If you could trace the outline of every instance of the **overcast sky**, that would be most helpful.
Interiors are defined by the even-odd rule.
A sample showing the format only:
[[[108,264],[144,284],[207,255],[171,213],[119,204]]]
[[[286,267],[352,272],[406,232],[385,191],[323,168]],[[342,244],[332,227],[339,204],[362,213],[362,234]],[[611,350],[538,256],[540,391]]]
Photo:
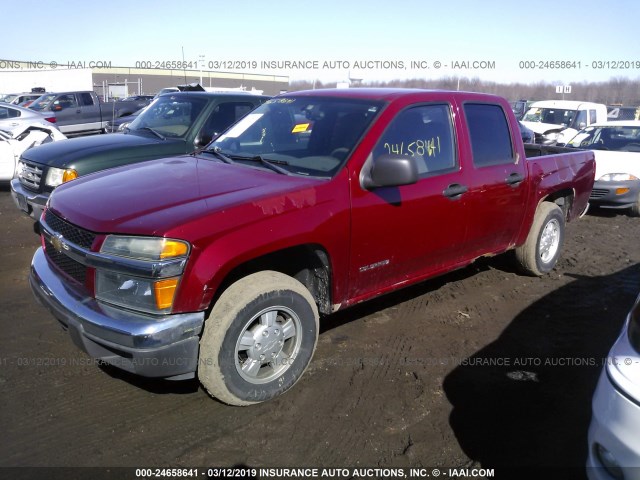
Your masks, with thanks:
[[[137,62],[181,61],[184,50],[185,59],[195,65],[201,60],[212,70],[231,70],[229,62],[239,62],[243,73],[269,73],[286,75],[293,79],[345,80],[349,76],[366,80],[386,80],[396,78],[437,78],[443,76],[479,77],[485,80],[534,82],[544,80],[566,83],[583,80],[606,80],[612,77],[640,78],[640,50],[637,46],[640,2],[636,0],[526,1],[513,2],[458,0],[419,1],[413,0],[350,2],[346,0],[302,1],[287,0],[268,2],[237,0],[221,2],[200,0],[163,2],[111,0],[107,2],[26,0],[3,4],[4,29],[0,58],[7,59],[65,63],[70,62],[110,62],[112,66],[135,67]],[[306,62],[303,69],[264,69],[262,61],[286,61]],[[570,69],[527,68],[519,62],[529,62],[528,67],[552,60],[575,62]],[[419,68],[411,69],[411,61],[421,61]],[[325,61],[339,61],[343,64],[324,65]],[[36,28],[40,34],[28,34],[29,28]]]

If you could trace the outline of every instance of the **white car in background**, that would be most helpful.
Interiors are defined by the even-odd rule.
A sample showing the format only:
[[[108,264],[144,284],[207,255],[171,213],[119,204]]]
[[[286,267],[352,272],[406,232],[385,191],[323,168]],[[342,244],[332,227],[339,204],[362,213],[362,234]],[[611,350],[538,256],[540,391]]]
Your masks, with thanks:
[[[587,475],[592,480],[609,480],[613,479],[640,480],[640,294],[628,316],[622,332],[610,352],[605,366],[599,380],[592,402],[593,415],[588,435],[588,448]]]
[[[589,201],[590,205],[606,208],[617,209],[630,209],[631,216],[640,216],[640,121],[617,121],[593,125],[582,130],[572,139],[568,142],[567,146],[595,150],[596,168],[595,181]]]
[[[563,100],[547,100],[532,103],[521,120],[524,125],[535,132],[536,136],[535,143],[546,144],[564,144],[576,135],[578,131],[590,125],[607,121],[607,110],[606,105],[597,103]]]
[[[24,125],[10,132],[3,130],[0,126],[0,181],[4,182],[10,180],[15,176],[17,164],[22,153],[30,148],[49,142],[63,140],[67,137],[57,129],[51,125]]]

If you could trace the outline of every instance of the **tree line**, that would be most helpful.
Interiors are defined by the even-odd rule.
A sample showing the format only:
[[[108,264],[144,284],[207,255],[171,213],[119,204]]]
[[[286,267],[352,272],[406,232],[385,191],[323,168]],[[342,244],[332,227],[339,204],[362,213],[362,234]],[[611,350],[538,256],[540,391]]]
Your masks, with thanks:
[[[523,99],[530,100],[547,100],[562,99],[564,95],[556,92],[556,83],[542,81],[530,84],[520,83],[501,83],[484,81],[478,78],[448,77],[437,79],[411,79],[369,82],[364,83],[352,82],[351,87],[379,87],[459,90],[488,93],[502,96],[511,101]],[[564,94],[565,100],[575,100],[595,102],[609,105],[640,106],[640,79],[634,80],[623,78],[614,78],[603,82],[571,82],[571,93]],[[302,80],[290,82],[290,90],[304,90],[316,88],[335,88],[335,83],[316,81]]]

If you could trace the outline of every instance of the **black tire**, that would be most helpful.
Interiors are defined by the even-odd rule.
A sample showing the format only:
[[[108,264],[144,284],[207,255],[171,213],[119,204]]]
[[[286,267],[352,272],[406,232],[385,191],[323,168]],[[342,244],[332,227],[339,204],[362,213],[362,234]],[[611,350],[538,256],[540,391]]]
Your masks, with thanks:
[[[214,306],[205,324],[200,344],[198,375],[200,382],[211,395],[230,405],[244,406],[270,400],[289,390],[301,377],[311,360],[317,343],[319,327],[319,314],[313,298],[303,284],[291,277],[275,271],[262,271],[240,279],[224,291]]]
[[[521,269],[526,273],[535,276],[541,276],[551,271],[556,265],[564,239],[564,230],[565,222],[562,209],[556,204],[548,202],[543,202],[538,207],[528,236],[524,244],[516,248],[515,255]]]

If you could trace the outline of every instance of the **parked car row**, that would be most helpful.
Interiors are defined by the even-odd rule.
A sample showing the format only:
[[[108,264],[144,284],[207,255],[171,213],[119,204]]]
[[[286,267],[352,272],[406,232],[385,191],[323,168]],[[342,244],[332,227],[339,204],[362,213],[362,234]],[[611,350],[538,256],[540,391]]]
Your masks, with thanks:
[[[295,384],[311,360],[317,339],[319,316],[468,263],[478,257],[514,249],[520,269],[539,276],[553,269],[562,247],[565,221],[576,218],[588,202],[640,214],[640,173],[636,166],[640,148],[640,122],[598,122],[600,107],[586,104],[531,105],[527,113],[542,135],[517,121],[499,97],[450,92],[354,90],[296,92],[276,97],[174,91],[161,96],[120,129],[114,121],[109,127],[122,133],[66,140],[23,151],[11,187],[16,206],[39,221],[43,244],[34,257],[29,280],[38,300],[72,331],[73,341],[90,355],[134,373],[178,380],[197,376],[210,394],[231,405],[248,405],[277,397]],[[640,309],[637,302],[610,357],[637,361],[606,366],[594,398],[594,414],[589,436],[589,477],[635,478],[631,466],[640,466],[637,432],[640,422]],[[415,223],[426,214],[445,223],[454,216],[460,220],[446,238],[434,237],[431,229]],[[522,144],[553,139],[567,140],[567,148]],[[487,207],[490,193],[500,198],[499,211]],[[460,106],[461,116],[452,117],[453,106]],[[83,207],[90,198],[94,207],[90,212]]]

